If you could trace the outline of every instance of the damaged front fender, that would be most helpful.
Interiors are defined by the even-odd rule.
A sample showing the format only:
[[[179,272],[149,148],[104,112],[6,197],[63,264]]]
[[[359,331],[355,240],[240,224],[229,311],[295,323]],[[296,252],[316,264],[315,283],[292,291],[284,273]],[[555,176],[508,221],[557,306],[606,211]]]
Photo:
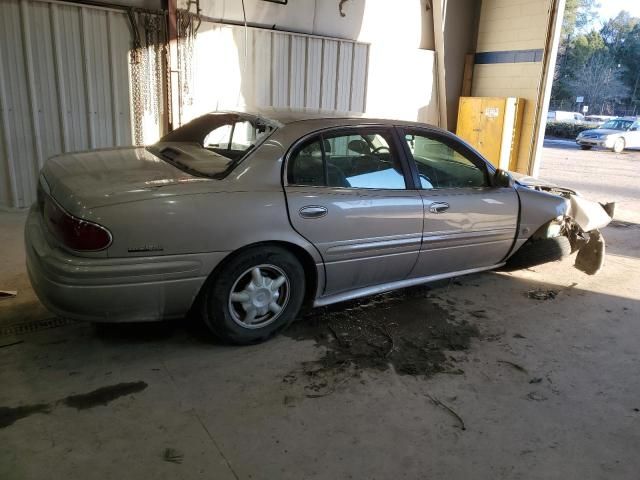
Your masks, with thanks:
[[[574,224],[569,237],[573,251],[578,250],[574,266],[589,275],[595,274],[604,266],[605,248],[605,241],[599,229],[604,228],[612,219],[615,204],[610,203],[605,205],[586,199],[576,194],[571,194],[570,199],[571,205],[568,213],[570,219]],[[585,240],[585,233],[589,238]]]
[[[589,232],[603,228],[611,222],[612,218],[603,205],[580,196],[576,193],[570,195],[570,207],[568,214],[579,227],[585,232]]]
[[[515,174],[516,186],[521,202],[521,220],[520,237],[533,231],[527,239],[528,241],[535,240],[537,236],[548,238],[549,232],[566,236],[569,240],[572,252],[577,252],[575,267],[591,276],[596,273],[604,266],[605,242],[600,230],[612,221],[615,204],[611,203],[603,205],[585,198],[573,190],[556,186],[530,177],[525,177]],[[550,228],[559,225],[559,229]],[[555,204],[550,198],[555,197]],[[545,217],[544,221],[540,222],[541,217]]]
[[[605,242],[599,230],[594,230],[589,233],[589,240],[583,247],[579,249],[574,266],[585,273],[592,275],[596,274],[604,265],[605,247]]]

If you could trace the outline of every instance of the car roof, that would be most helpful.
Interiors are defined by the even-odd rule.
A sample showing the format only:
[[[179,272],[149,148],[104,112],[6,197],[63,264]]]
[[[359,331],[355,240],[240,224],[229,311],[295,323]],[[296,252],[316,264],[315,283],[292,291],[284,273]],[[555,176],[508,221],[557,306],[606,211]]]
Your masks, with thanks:
[[[284,125],[300,122],[309,121],[319,121],[326,120],[328,125],[334,125],[336,120],[364,120],[368,123],[376,123],[394,125],[425,125],[434,126],[420,122],[415,122],[385,118],[376,118],[359,112],[330,110],[309,108],[297,108],[243,107],[239,109],[225,111],[225,113],[233,113],[249,115],[263,118],[272,122]],[[221,113],[219,112],[210,112],[213,113]]]

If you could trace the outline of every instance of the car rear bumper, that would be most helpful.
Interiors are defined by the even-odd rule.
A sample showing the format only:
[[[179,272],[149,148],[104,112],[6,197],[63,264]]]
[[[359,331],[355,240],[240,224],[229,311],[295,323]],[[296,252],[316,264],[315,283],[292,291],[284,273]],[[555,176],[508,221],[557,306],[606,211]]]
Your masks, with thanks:
[[[151,321],[183,317],[189,310],[208,275],[227,253],[217,252],[200,254],[121,258],[91,258],[75,256],[49,244],[43,229],[40,212],[36,207],[31,207],[25,229],[26,263],[31,284],[41,302],[54,313],[72,319],[99,322],[126,322]]]

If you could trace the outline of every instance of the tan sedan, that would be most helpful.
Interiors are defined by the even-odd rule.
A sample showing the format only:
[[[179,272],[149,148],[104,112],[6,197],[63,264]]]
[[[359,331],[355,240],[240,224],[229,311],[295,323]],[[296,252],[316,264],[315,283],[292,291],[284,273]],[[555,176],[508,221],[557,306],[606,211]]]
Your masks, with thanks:
[[[40,176],[38,202],[32,207],[26,228],[27,266],[34,289],[45,305],[62,316],[98,322],[148,321],[181,317],[195,309],[214,333],[229,342],[250,343],[264,340],[291,323],[304,303],[319,306],[436,280],[500,267],[509,260],[518,265],[554,260],[580,247],[591,237],[591,247],[601,240],[596,230],[610,221],[605,209],[567,190],[513,179],[508,172],[497,170],[461,140],[446,131],[418,123],[289,112],[224,112],[207,114],[165,136],[158,144],[145,148],[122,148],[66,154],[49,159]],[[594,272],[601,265],[602,249],[595,260]]]

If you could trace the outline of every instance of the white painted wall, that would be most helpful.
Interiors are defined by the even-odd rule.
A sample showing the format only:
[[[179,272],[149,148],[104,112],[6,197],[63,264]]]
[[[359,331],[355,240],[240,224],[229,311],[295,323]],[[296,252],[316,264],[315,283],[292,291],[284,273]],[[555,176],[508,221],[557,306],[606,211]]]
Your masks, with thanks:
[[[288,33],[249,27],[245,31],[244,27],[208,22],[202,22],[196,38],[193,59],[190,63],[192,81],[186,90],[181,88],[182,99],[181,124],[211,110],[230,109],[239,106],[303,108],[363,112],[365,107],[366,87],[365,78],[369,45],[345,40],[337,40],[296,33]]]
[[[267,27],[322,36],[337,37],[370,44],[365,112],[372,115],[411,120],[419,120],[437,124],[438,118],[435,73],[435,56],[433,51],[420,49],[421,45],[429,43],[425,30],[425,9],[422,0],[349,0],[344,3],[341,17],[338,0],[292,0],[285,6],[258,0],[245,0],[246,22]],[[240,0],[200,0],[201,14],[214,20],[243,22],[242,4]],[[187,0],[178,0],[178,8],[187,9]],[[229,52],[210,53],[214,56],[225,57]]]

